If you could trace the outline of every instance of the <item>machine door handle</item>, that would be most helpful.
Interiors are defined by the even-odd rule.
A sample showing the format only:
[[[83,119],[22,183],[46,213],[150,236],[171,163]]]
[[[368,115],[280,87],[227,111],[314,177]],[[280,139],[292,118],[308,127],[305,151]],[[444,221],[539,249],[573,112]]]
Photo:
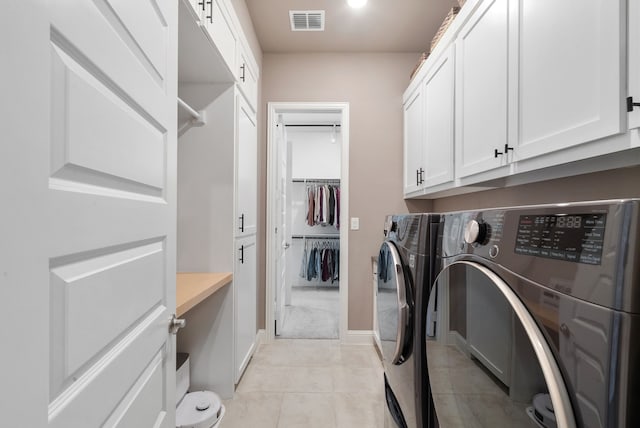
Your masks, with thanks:
[[[172,316],[169,323],[169,331],[170,333],[175,335],[179,329],[184,328],[186,324],[186,320],[184,319],[180,319],[176,317],[176,314],[172,314]]]

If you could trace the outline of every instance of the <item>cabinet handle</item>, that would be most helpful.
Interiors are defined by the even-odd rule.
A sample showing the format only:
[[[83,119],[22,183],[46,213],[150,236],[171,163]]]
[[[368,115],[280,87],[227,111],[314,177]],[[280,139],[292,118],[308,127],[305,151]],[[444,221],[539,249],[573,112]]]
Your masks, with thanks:
[[[507,154],[509,150],[513,151],[514,150],[513,147],[509,147],[508,143],[506,143],[504,147],[504,153]]]
[[[240,223],[239,230],[242,232],[244,232],[244,225],[245,215],[243,214],[239,217]]]
[[[243,65],[241,67],[242,72],[241,77],[242,82],[245,82],[245,72],[246,64],[243,63]]]
[[[416,185],[419,186],[420,184],[420,174],[419,169],[416,169]]]
[[[206,4],[205,0],[201,0],[197,3],[199,7],[200,5],[202,9],[202,11],[205,11],[205,4]]]
[[[241,263],[242,265],[244,262],[244,245],[241,245],[240,250],[239,248],[240,253],[240,257],[239,260]]]
[[[500,155],[503,155],[503,153],[498,151],[497,149],[494,149],[494,158],[496,158]]]
[[[420,174],[420,183],[418,184],[423,184],[424,182],[424,171],[422,167],[418,170],[420,171],[419,176]]]
[[[205,17],[208,19],[210,23],[213,23],[212,17],[213,13],[213,0],[210,0],[205,3],[208,5],[209,5],[209,15]]]
[[[627,103],[627,112],[632,112],[635,106],[636,107],[640,107],[640,103],[634,103],[633,101],[633,97],[627,97],[626,101]]]

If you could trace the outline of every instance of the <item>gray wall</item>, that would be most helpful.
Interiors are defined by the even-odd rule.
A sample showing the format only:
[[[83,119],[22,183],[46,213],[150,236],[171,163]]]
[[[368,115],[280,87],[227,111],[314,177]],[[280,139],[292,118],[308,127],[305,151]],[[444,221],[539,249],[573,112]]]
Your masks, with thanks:
[[[640,166],[625,168],[558,179],[494,190],[473,193],[433,200],[433,211],[441,212],[480,208],[532,204],[581,201],[619,198],[640,197]]]
[[[371,256],[376,256],[382,237],[383,220],[386,214],[407,211],[402,195],[402,95],[409,82],[409,74],[416,62],[418,54],[344,54],[336,53],[314,54],[273,54],[265,53],[263,57],[261,117],[266,117],[267,102],[350,102],[350,154],[349,175],[350,217],[360,217],[360,231],[349,231],[349,313],[348,328],[352,330],[370,330],[372,322]],[[258,316],[260,327],[264,328],[265,273],[266,171],[266,125],[263,120],[259,125],[259,195],[259,263],[258,275],[259,281]]]

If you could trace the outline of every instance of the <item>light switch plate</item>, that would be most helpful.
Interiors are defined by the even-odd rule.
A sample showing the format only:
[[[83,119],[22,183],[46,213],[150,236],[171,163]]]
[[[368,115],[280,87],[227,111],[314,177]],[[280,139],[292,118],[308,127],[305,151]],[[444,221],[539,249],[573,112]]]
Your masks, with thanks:
[[[351,220],[351,230],[359,230],[359,218],[357,217],[352,217]]]

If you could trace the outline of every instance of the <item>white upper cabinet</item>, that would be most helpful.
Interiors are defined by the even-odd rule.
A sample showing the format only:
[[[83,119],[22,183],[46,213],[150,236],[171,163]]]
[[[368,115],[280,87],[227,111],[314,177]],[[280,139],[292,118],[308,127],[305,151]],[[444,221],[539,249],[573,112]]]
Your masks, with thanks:
[[[257,105],[258,79],[257,66],[254,61],[253,56],[250,50],[244,46],[242,46],[237,49],[236,74],[236,79],[239,88],[243,93],[251,106],[255,109]]]
[[[456,178],[465,177],[505,165],[510,155],[505,156],[505,149],[508,142],[508,47],[508,0],[486,0],[462,28],[455,43],[456,47]]]
[[[186,6],[190,6],[190,10],[194,20],[198,23],[202,21],[206,8],[206,0],[183,0]]]
[[[422,161],[422,156],[424,141],[423,124],[423,89],[420,84],[414,91],[405,97],[404,108],[404,193],[407,194],[420,190],[422,182],[421,178],[424,168]]]
[[[421,177],[423,187],[429,187],[452,181],[454,177],[453,152],[454,142],[454,63],[453,46],[450,46],[445,53],[434,65],[433,69],[426,75],[423,88],[424,100],[424,110],[422,120],[424,124],[424,137],[423,158],[424,170]]]
[[[213,25],[209,16],[217,16],[211,14],[211,10],[219,12],[220,8],[213,8],[213,5],[208,5],[206,0],[179,0],[179,21],[178,25],[179,31],[178,42],[178,82],[183,83],[230,83],[234,81],[231,65],[235,62],[235,36],[229,35],[227,31],[214,31],[220,26],[220,22],[227,22],[219,19]],[[228,52],[232,44],[234,52]],[[228,40],[231,36],[233,43]]]
[[[519,35],[517,59],[518,77],[519,121],[518,125],[519,143],[516,154],[519,161],[606,137],[622,132],[626,113],[623,93],[625,84],[624,76],[626,28],[625,16],[626,0],[568,0],[560,2],[553,0],[541,0],[529,1],[519,0]]]
[[[234,31],[230,11],[232,10],[230,5],[224,0],[205,0],[205,11],[203,17],[204,25],[208,35],[217,48],[224,61],[230,70],[235,70],[237,37]]]
[[[404,137],[405,141],[404,184],[405,197],[445,196],[471,191],[465,186],[473,185],[476,189],[493,187],[499,182],[506,186],[640,164],[640,133],[640,102],[640,3],[636,1],[614,0],[565,0],[468,0],[404,94]],[[455,77],[451,90],[446,89],[450,69]],[[455,144],[450,143],[449,127],[453,123]],[[453,93],[453,117],[448,117],[451,95]],[[455,153],[453,165],[449,162],[450,150]]]
[[[257,127],[255,114],[242,95],[239,94],[235,96],[237,100],[236,157],[236,219],[237,223],[236,236],[255,234],[257,222]]]
[[[629,64],[628,83],[628,94],[625,95],[631,98],[631,103],[640,103],[640,2],[636,1],[630,1],[628,5],[628,60]],[[634,106],[628,114],[628,129],[640,128],[640,106]]]

